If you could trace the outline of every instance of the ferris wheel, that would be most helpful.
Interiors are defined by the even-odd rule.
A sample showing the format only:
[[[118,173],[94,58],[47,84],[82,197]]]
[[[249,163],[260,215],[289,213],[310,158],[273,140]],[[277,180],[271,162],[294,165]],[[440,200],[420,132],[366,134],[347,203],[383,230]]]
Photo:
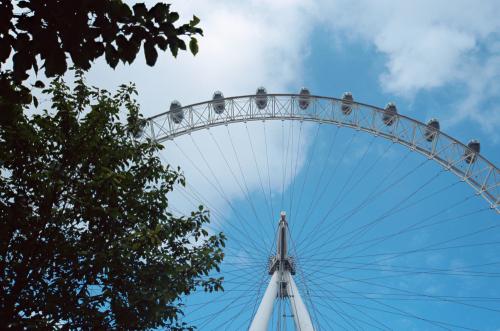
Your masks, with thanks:
[[[168,111],[146,119],[142,136],[163,144],[166,148],[161,157],[171,165],[178,165],[186,172],[187,186],[177,188],[170,210],[181,215],[203,204],[211,213],[211,231],[225,233],[228,239],[224,261],[220,270],[206,277],[224,277],[224,291],[219,293],[198,292],[182,300],[186,314],[184,322],[198,326],[199,330],[396,330],[404,328],[419,330],[497,330],[500,322],[500,170],[480,154],[480,143],[476,139],[464,144],[442,132],[437,118],[424,123],[400,114],[394,102],[382,108],[356,102],[351,93],[344,93],[341,98],[314,96],[305,87],[297,94],[270,94],[261,86],[254,95],[227,97],[217,90],[211,100],[183,107],[178,101],[173,101]]]

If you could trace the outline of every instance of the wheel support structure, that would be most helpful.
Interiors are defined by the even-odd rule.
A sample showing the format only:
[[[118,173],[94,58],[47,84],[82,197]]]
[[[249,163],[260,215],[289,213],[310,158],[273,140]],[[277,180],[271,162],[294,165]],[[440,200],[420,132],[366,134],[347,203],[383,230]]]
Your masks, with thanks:
[[[269,270],[269,274],[272,275],[261,302],[250,326],[249,331],[267,331],[269,327],[269,322],[273,312],[275,300],[289,300],[292,312],[296,330],[305,331],[314,331],[314,327],[306,306],[300,295],[298,288],[293,278],[295,274],[295,264],[293,258],[288,255],[287,239],[288,229],[285,212],[281,212],[278,230],[277,254],[270,259]]]

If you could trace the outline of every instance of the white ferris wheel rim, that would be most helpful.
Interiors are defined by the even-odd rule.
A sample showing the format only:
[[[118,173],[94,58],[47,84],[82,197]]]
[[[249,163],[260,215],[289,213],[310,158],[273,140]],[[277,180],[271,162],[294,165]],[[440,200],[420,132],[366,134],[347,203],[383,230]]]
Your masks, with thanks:
[[[347,102],[337,98],[313,95],[293,94],[253,94],[209,100],[181,107],[177,101],[176,108],[145,119],[143,131],[144,137],[160,143],[200,130],[218,126],[251,121],[283,120],[316,122],[359,130],[378,136],[402,145],[433,160],[457,176],[474,189],[476,193],[489,203],[490,207],[500,214],[500,169],[478,152],[451,136],[420,121],[396,112],[390,114],[390,125],[381,120],[386,112],[383,108],[354,101],[348,101],[350,109],[348,114],[343,113],[342,107]]]
[[[342,111],[343,101],[342,99],[324,97],[299,94],[261,94],[257,93],[258,94],[224,98],[220,97],[216,99],[214,93],[214,99],[182,107],[179,102],[172,103],[174,107],[171,106],[170,110],[149,118],[140,123],[144,123],[144,127],[142,127],[142,139],[153,141],[160,143],[168,144],[173,143],[180,153],[186,157],[187,161],[193,163],[193,160],[186,156],[184,150],[183,141],[179,141],[181,147],[176,143],[177,137],[184,140],[183,136],[190,136],[185,138],[190,139],[197,151],[201,154],[200,147],[196,144],[197,139],[190,135],[193,132],[219,126],[240,123],[244,123],[248,134],[248,127],[246,127],[246,122],[257,121],[262,121],[264,137],[266,137],[266,130],[267,120],[275,120],[282,121],[281,125],[282,135],[282,147],[284,148],[283,141],[284,143],[283,128],[283,121],[300,121],[300,126],[302,131],[302,121],[311,122],[315,123],[317,126],[316,134],[318,134],[322,123],[329,124],[326,128],[336,129],[334,135],[332,135],[332,147],[336,141],[334,137],[336,137],[340,127],[344,127],[349,128],[353,136],[348,143],[349,147],[350,147],[355,135],[357,135],[359,131],[367,132],[374,135],[372,142],[374,141],[376,136],[382,137],[387,141],[389,141],[387,151],[390,146],[395,146],[396,144],[404,146],[407,150],[405,157],[401,159],[397,166],[398,167],[407,155],[411,155],[414,151],[419,152],[420,155],[426,155],[427,159],[423,161],[427,162],[432,159],[443,167],[445,167],[439,173],[432,177],[409,195],[405,196],[404,200],[412,196],[417,192],[440,174],[446,172],[446,170],[450,170],[459,179],[451,185],[445,186],[444,189],[448,188],[462,181],[466,182],[475,189],[475,193],[473,193],[465,199],[460,201],[466,201],[474,196],[481,195],[483,199],[487,200],[491,204],[488,206],[484,206],[483,208],[473,212],[464,215],[474,214],[477,212],[488,211],[489,207],[498,213],[498,173],[498,168],[479,154],[479,150],[475,151],[464,144],[444,133],[438,130],[433,130],[431,142],[425,139],[425,130],[429,128],[428,125],[413,119],[406,116],[400,115],[397,112],[389,114],[392,116],[389,126],[384,120],[384,115],[386,114],[386,110],[381,108],[354,102],[349,102],[350,109],[347,115]],[[273,324],[275,322],[274,318],[277,317],[278,329],[281,329],[280,323],[285,323],[287,317],[293,316],[295,321],[295,326],[299,321],[306,322],[306,326],[295,327],[298,329],[305,330],[314,330],[314,325],[322,325],[325,323],[330,326],[329,322],[325,318],[323,309],[321,303],[317,303],[320,307],[316,306],[316,301],[313,302],[311,295],[309,292],[310,289],[314,298],[321,298],[322,293],[323,289],[322,287],[314,287],[316,286],[314,282],[310,283],[309,274],[304,274],[304,270],[300,270],[302,278],[297,277],[296,280],[299,285],[301,294],[304,295],[305,302],[304,309],[300,309],[301,313],[298,313],[297,303],[300,301],[299,289],[292,286],[293,278],[290,270],[290,275],[288,274],[286,269],[282,274],[282,280],[287,280],[291,287],[290,287],[292,295],[285,295],[285,297],[289,297],[289,310],[292,315],[285,315],[286,308],[286,304],[282,305],[280,299],[275,301],[280,301],[279,306],[277,303],[273,305],[274,300],[270,299],[280,297],[276,294],[280,292],[277,287],[273,287],[273,278],[270,279],[268,288],[271,288],[271,291],[265,291],[270,293],[269,297],[272,298],[265,299],[266,295],[264,294],[262,298],[261,305],[265,305],[264,309],[260,309],[259,302],[262,294],[261,290],[265,289],[266,277],[264,276],[260,280],[257,278],[258,288],[253,285],[252,291],[253,295],[250,299],[256,296],[255,306],[254,304],[252,314],[241,318],[242,319],[233,319],[234,316],[237,316],[243,312],[248,306],[248,302],[249,302],[251,307],[254,301],[250,300],[250,301],[245,301],[249,296],[245,297],[244,303],[239,299],[241,292],[247,290],[239,288],[243,284],[253,284],[255,279],[249,280],[252,279],[244,276],[245,270],[249,270],[250,267],[254,268],[258,267],[260,272],[264,259],[259,258],[259,265],[257,266],[256,262],[251,260],[242,266],[240,266],[243,270],[236,270],[233,268],[236,260],[233,259],[238,258],[236,254],[237,248],[241,248],[241,243],[239,247],[236,245],[229,250],[227,257],[231,259],[228,265],[225,266],[224,273],[219,272],[219,274],[224,275],[226,271],[229,272],[229,277],[223,280],[227,286],[227,291],[229,292],[223,291],[226,296],[223,306],[214,310],[208,309],[205,313],[202,309],[208,305],[217,301],[219,297],[205,301],[204,297],[201,299],[198,297],[189,303],[193,304],[193,311],[197,314],[189,323],[199,323],[201,328],[217,325],[213,330],[219,329],[223,326],[229,327],[235,323],[240,325],[242,329],[244,325],[249,325],[250,330],[265,330],[269,329],[265,325],[269,325],[270,317]],[[188,200],[198,202],[204,205],[205,201],[211,212],[213,211],[215,216],[224,220],[227,219],[220,211],[207,204],[209,200],[204,196],[204,192],[200,192],[190,187],[183,189],[184,194],[186,194]],[[202,160],[207,168],[205,169],[202,167],[201,171],[195,164],[194,169],[200,173],[215,190],[227,202],[227,197],[219,183],[215,185],[205,177],[210,171],[210,175],[217,180],[217,176],[214,174],[209,162],[202,156]],[[302,252],[309,251],[315,251],[317,247],[316,243],[312,241],[309,241],[304,244],[305,241],[311,237],[302,238],[300,242],[298,236],[296,239],[302,255]],[[421,312],[419,310],[419,314],[424,314],[424,318],[418,319],[436,326],[460,327],[454,324],[447,323],[447,320],[427,319],[425,318],[429,317],[425,311]],[[393,253],[395,256],[407,254],[408,250],[386,253],[384,252],[380,253],[376,252],[372,254],[375,258],[375,263],[382,261],[387,261]],[[351,271],[352,269],[356,270],[358,265],[340,264],[340,267],[325,270],[319,277],[319,279],[326,279],[328,272],[332,272],[335,270],[340,270]],[[366,256],[371,259],[370,255],[359,255],[359,252],[363,252],[366,250],[366,246],[362,246],[362,248],[356,247],[355,253],[346,254],[342,255],[341,253],[339,259],[346,259],[347,263],[349,263],[349,258],[359,256],[363,258]],[[214,135],[211,131],[207,131],[218,149],[220,153],[220,157],[224,160],[229,171],[234,178],[235,175],[232,171],[227,159],[225,158],[225,154],[221,149]],[[300,258],[300,264],[304,263],[304,267],[312,267],[314,272],[316,271],[315,264],[322,264],[325,259],[303,262],[311,257],[308,254]],[[344,241],[332,250],[332,247],[320,257],[326,256],[337,249],[342,250],[349,247],[350,242],[353,237],[349,237],[351,239]],[[348,234],[359,229],[363,230],[367,226],[373,225],[381,219],[383,219],[388,215],[392,215],[389,213],[384,213],[367,224],[353,230],[349,230]],[[442,299],[436,298],[436,300],[454,303],[459,303],[465,307],[469,307],[470,303],[459,301],[463,299],[458,296],[455,300],[452,296],[452,299]],[[388,234],[381,237],[374,237],[374,239],[367,239],[359,244],[371,243],[371,240],[378,240],[383,241],[387,237],[393,234],[393,231]],[[425,222],[430,219],[432,219],[436,215],[440,215],[445,208],[441,209],[438,212],[424,218],[420,219],[418,223]],[[244,187],[239,186],[247,201],[251,201],[249,195],[248,189],[245,182]],[[225,309],[227,309],[230,304],[230,309],[234,309],[231,313],[232,315],[234,311],[239,311],[237,314],[230,318],[224,315]],[[344,278],[340,277],[341,281],[348,281],[350,280],[357,281],[358,277],[349,273],[348,276]],[[241,175],[243,175],[237,153],[234,149],[234,145],[232,145],[237,166],[238,165]],[[371,293],[378,293],[383,297],[384,293],[380,291],[376,284],[370,284],[370,286],[375,286],[375,289]],[[261,325],[256,328],[252,328],[253,324],[255,320],[259,321],[262,320],[264,326]],[[291,127],[290,132],[292,132],[291,138],[293,147],[293,122],[290,122]],[[226,127],[229,140],[233,143],[229,128]],[[369,300],[370,303],[374,303],[370,298],[362,295],[361,299],[365,300]],[[297,256],[297,261],[299,261],[297,250],[294,244],[294,257]],[[331,233],[336,234],[338,229],[324,231],[327,233]],[[320,222],[315,224],[316,226],[313,230],[323,223],[324,218],[321,218]],[[347,286],[344,290],[351,293],[357,297],[356,292],[351,292]],[[472,232],[466,234],[468,236],[472,235],[479,231],[484,231],[484,229]],[[430,196],[443,191],[440,188],[438,191],[432,192]],[[462,237],[454,237],[443,242],[447,242],[450,240],[455,240]],[[343,213],[340,222],[345,221],[349,217],[343,217]],[[266,149],[266,159],[267,157],[267,145],[266,138],[264,138]],[[171,209],[176,213],[183,213],[176,209]],[[323,237],[316,239],[322,244]],[[256,167],[258,167],[257,161],[255,159],[255,155],[253,155]],[[267,266],[264,274],[266,275],[270,272],[267,268]],[[436,223],[441,222],[444,220],[448,220],[448,218],[443,218],[445,219],[436,221]],[[278,316],[283,309],[283,318]],[[413,172],[413,170],[408,173],[405,173],[402,178]],[[252,138],[249,134],[247,139],[257,139],[256,137]],[[404,228],[412,229],[414,224]],[[258,313],[260,310],[265,311],[267,314]],[[404,315],[410,318],[415,318],[413,315]],[[335,325],[339,325],[333,320],[329,321]],[[278,311],[276,316],[273,312],[273,308],[268,307],[274,307],[274,311]],[[432,296],[427,296],[425,293],[421,295],[425,297],[434,297]],[[267,165],[268,177],[269,175],[269,165]],[[346,182],[346,183],[350,181],[351,177],[350,175]],[[371,141],[370,144],[366,149],[367,152],[371,145]],[[264,198],[266,199],[266,193],[263,191]],[[271,193],[269,194],[269,199],[272,200]],[[267,247],[264,251],[264,256],[267,252]],[[382,282],[380,286],[384,288],[384,283]],[[362,320],[356,320],[359,322],[365,324]],[[308,104],[304,107],[304,100]],[[231,300],[229,304],[226,304],[227,300]],[[351,327],[353,324],[345,322]],[[347,146],[343,153],[345,153],[348,149]],[[245,188],[248,195],[245,197]],[[336,285],[337,290],[342,288]],[[418,290],[410,293],[419,293]],[[228,227],[227,230],[232,230],[233,228]],[[302,233],[302,228],[297,233]],[[301,150],[297,147],[297,153]],[[316,191],[312,196],[316,197]],[[287,208],[283,208],[280,210],[288,210]],[[418,169],[423,163],[415,168]],[[165,158],[163,161],[169,163]],[[489,309],[489,307],[482,307],[485,309]],[[372,169],[373,164],[368,168]],[[393,211],[393,208],[392,208],[387,211]],[[249,250],[255,253],[250,247]],[[352,315],[355,312],[349,311]],[[397,315],[398,315],[398,312],[392,312]],[[221,112],[221,102],[223,106]],[[273,209],[271,204],[271,214]],[[421,250],[425,252],[425,247]],[[419,275],[417,271],[414,275]],[[390,274],[390,278],[395,275]],[[265,314],[267,318],[262,318]],[[393,182],[387,187],[392,186]],[[368,196],[372,197],[371,192]],[[322,173],[319,178],[322,179]],[[194,190],[191,192],[186,192],[190,190]],[[283,204],[283,195],[282,197],[282,206]],[[403,207],[411,206],[411,205],[406,205]],[[455,217],[451,217],[450,219],[455,219]],[[339,229],[342,225],[342,222],[339,226]],[[238,226],[235,223],[233,227]],[[286,290],[282,293],[288,293]],[[231,206],[231,210],[233,210],[233,206]],[[254,216],[258,219],[258,215]],[[244,224],[245,219],[242,218]],[[294,237],[290,234],[290,238]],[[264,258],[268,258],[267,254]],[[239,309],[243,305],[244,308]],[[216,317],[221,314],[223,316]],[[377,323],[377,325],[385,325]],[[286,156],[283,153],[283,158]],[[344,192],[343,187],[341,192]],[[298,200],[301,201],[301,196]],[[336,239],[339,235],[333,238]],[[300,132],[299,134],[299,141],[300,139]],[[364,159],[365,152],[362,159]],[[338,201],[336,198],[334,202]],[[369,244],[367,248],[371,247]],[[417,202],[421,201],[420,198]],[[311,288],[308,287],[312,284]],[[285,179],[283,178],[283,184]],[[454,204],[450,206],[456,206]],[[272,218],[274,220],[274,214]],[[462,217],[462,215],[456,217]],[[326,259],[330,259],[327,256]],[[276,274],[276,270],[273,274]],[[297,316],[301,316],[296,319]],[[250,316],[250,319],[246,318]],[[353,322],[355,326],[357,324]],[[307,232],[310,234],[311,231]],[[395,233],[401,232],[396,231]],[[297,302],[294,301],[296,298]],[[253,152],[253,147],[251,147]],[[243,176],[243,181],[245,180]],[[441,240],[438,244],[442,242]],[[232,303],[237,303],[237,305]],[[288,139],[290,139],[289,135]],[[202,149],[204,153],[203,147]],[[229,149],[228,153],[230,153]],[[288,155],[288,151],[286,155]],[[381,156],[385,155],[385,153]],[[328,291],[326,295],[328,295]],[[369,307],[365,309],[371,308]]]

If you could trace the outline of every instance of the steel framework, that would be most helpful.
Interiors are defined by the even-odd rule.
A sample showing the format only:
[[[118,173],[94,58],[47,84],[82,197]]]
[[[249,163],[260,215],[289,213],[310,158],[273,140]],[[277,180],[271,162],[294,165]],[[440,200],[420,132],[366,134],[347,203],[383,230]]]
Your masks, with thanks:
[[[302,94],[268,94],[266,95],[247,95],[207,101],[164,112],[147,119],[144,128],[145,137],[161,143],[181,135],[206,128],[233,123],[263,120],[290,120],[309,121],[333,124],[364,131],[391,140],[434,160],[466,182],[490,204],[491,208],[500,214],[500,170],[484,157],[459,141],[446,134],[412,118],[396,113],[391,113],[391,122],[387,121],[385,109],[357,102],[350,102],[348,113],[343,108],[343,101],[337,98],[308,95],[306,100]]]
[[[288,226],[285,212],[281,212],[281,215],[278,229],[277,254],[273,257],[269,272],[272,276],[256,313],[250,326],[249,331],[264,331],[268,330],[270,317],[273,311],[273,305],[276,300],[289,300],[295,324],[295,330],[306,331],[314,331],[314,327],[306,306],[301,297],[292,275],[295,274],[295,269],[288,253],[287,241],[288,231]]]

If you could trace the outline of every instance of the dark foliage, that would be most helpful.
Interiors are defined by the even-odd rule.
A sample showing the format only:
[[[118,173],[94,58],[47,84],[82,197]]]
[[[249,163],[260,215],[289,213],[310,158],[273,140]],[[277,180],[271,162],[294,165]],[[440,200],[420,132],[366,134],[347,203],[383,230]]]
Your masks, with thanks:
[[[183,38],[189,39],[189,50],[195,55],[198,51],[197,36],[201,36],[203,32],[198,26],[200,20],[195,16],[187,23],[178,24],[179,14],[170,10],[170,5],[160,2],[149,8],[143,2],[131,6],[119,0],[0,0],[0,120],[15,116],[12,105],[31,103],[37,104],[38,100],[32,98],[30,91],[31,87],[22,82],[28,79],[30,69],[37,73],[42,68],[46,76],[51,77],[64,74],[70,65],[87,71],[96,59],[104,56],[107,63],[114,69],[120,61],[131,64],[143,46],[144,54],[147,64],[153,67],[158,57],[158,50],[165,51],[169,49],[173,56],[177,56],[179,50],[187,50],[186,43]],[[4,66],[11,57],[13,65],[12,71]]]
[[[73,89],[57,77],[44,92],[52,108],[29,117],[21,111],[12,112],[18,116],[0,125],[0,322],[4,328],[25,329],[142,329],[160,327],[171,329],[189,329],[178,319],[182,314],[181,296],[196,290],[220,291],[222,279],[208,277],[210,270],[217,270],[223,256],[224,236],[220,234],[209,235],[204,227],[209,215],[201,208],[186,217],[175,217],[167,211],[169,194],[175,185],[184,185],[184,179],[180,172],[162,164],[157,155],[160,145],[150,141],[139,141],[133,137],[142,122],[134,98],[134,86],[121,86],[116,94],[87,87],[79,70]],[[119,120],[119,112],[128,114],[127,125]]]
[[[28,78],[28,70],[33,69],[38,72],[38,58],[47,77],[64,74],[68,67],[67,58],[71,59],[75,67],[88,70],[94,60],[104,55],[108,64],[114,68],[119,61],[132,63],[143,44],[147,65],[155,65],[158,55],[157,49],[165,51],[168,47],[173,55],[177,56],[179,50],[186,50],[186,44],[182,37],[190,38],[189,46],[192,53],[196,54],[198,50],[196,35],[202,35],[202,30],[197,27],[199,20],[195,15],[190,22],[176,26],[179,16],[178,12],[170,11],[170,4],[158,3],[148,9],[144,3],[137,3],[131,7],[120,0],[36,0],[18,1],[2,1],[0,5],[0,63],[4,63],[13,54],[13,78],[17,83]]]

